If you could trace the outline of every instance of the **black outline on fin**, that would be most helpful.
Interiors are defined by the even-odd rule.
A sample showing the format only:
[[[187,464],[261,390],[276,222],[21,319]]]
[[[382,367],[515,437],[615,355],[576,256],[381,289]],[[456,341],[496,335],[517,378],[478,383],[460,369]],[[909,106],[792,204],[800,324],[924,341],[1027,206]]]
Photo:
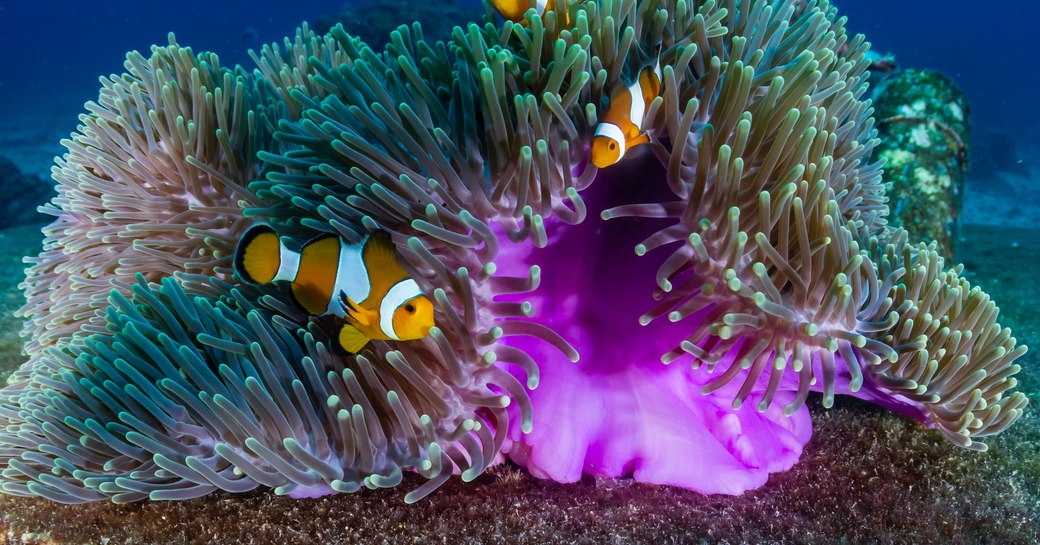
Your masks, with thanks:
[[[241,279],[250,284],[257,285],[263,285],[254,279],[245,271],[243,262],[244,258],[244,250],[258,237],[263,234],[269,233],[273,233],[278,236],[274,228],[266,223],[259,223],[249,228],[237,245],[233,259],[234,271]],[[281,243],[279,236],[279,245]]]
[[[344,290],[340,290],[339,298],[341,303],[345,310],[352,310],[356,312],[358,311],[357,307],[356,307],[349,302],[349,299]]]
[[[334,234],[330,233],[325,233],[314,237],[310,239],[306,242],[299,248],[298,253],[302,256],[305,249],[314,244],[325,240],[330,238],[334,238],[340,241],[340,237]]]

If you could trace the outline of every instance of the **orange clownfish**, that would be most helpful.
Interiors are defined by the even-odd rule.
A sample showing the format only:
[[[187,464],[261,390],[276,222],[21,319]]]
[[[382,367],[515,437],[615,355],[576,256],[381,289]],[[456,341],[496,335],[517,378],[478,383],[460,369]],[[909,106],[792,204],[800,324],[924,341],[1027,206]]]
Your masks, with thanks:
[[[596,167],[603,168],[613,165],[622,159],[629,148],[650,142],[649,134],[642,129],[649,104],[661,93],[661,69],[659,60],[652,66],[648,66],[641,71],[637,81],[615,93],[603,118],[597,126],[591,149],[591,160]]]
[[[270,225],[260,224],[249,229],[239,243],[235,257],[235,269],[245,281],[256,284],[284,281],[291,282],[291,294],[296,303],[312,316],[333,315],[346,319],[337,338],[340,346],[350,353],[358,353],[371,339],[388,340],[412,340],[426,337],[434,324],[433,303],[423,294],[418,285],[399,265],[395,246],[386,231],[376,231],[356,245],[350,245],[335,235],[322,235],[308,242],[297,252],[287,249]]]
[[[526,25],[525,15],[529,9],[534,8],[540,16],[554,10],[557,0],[536,0],[533,2],[530,0],[493,0],[491,2],[496,9],[505,19],[521,24]],[[563,25],[569,25],[569,14],[565,9],[563,12]]]

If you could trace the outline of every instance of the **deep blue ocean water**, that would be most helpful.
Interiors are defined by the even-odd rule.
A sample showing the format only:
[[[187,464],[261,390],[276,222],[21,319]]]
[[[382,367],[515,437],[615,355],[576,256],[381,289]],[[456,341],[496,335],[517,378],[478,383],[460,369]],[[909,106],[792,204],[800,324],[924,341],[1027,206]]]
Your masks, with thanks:
[[[291,34],[302,20],[312,21],[345,5],[343,0],[311,0],[304,2],[252,2],[245,0],[227,0],[149,3],[123,0],[98,0],[93,2],[6,0],[0,3],[0,45],[5,57],[0,77],[0,131],[9,132],[40,118],[39,143],[52,146],[38,163],[61,151],[56,140],[73,130],[84,101],[97,97],[97,76],[121,71],[125,52],[134,49],[145,51],[153,43],[166,44],[168,32],[174,31],[180,44],[219,53],[224,64],[253,65],[246,51]],[[1001,137],[1014,143],[1016,161],[1040,163],[1035,151],[1040,145],[1040,101],[1035,94],[1040,85],[1036,40],[1040,6],[1023,0],[993,0],[983,3],[954,0],[834,0],[854,32],[863,32],[879,51],[894,53],[902,67],[935,68],[954,78],[967,93],[974,113],[974,140]],[[23,141],[0,134],[0,152]],[[7,153],[19,164],[20,153]],[[478,0],[457,0],[477,6]],[[24,165],[37,172],[42,166]]]

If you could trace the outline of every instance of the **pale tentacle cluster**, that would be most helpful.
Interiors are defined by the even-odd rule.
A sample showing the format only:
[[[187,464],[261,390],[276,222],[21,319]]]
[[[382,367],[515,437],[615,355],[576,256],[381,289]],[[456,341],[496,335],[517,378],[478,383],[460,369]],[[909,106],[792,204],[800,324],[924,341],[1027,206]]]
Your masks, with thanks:
[[[823,388],[825,406],[832,405],[836,373],[847,373],[849,389],[855,393],[867,379],[874,386],[922,405],[931,425],[960,446],[985,449],[972,439],[999,432],[1021,415],[1026,399],[1020,392],[1004,396],[1015,385],[1013,361],[1026,351],[996,321],[997,309],[986,295],[959,276],[959,269],[945,270],[933,247],[907,245],[904,233],[887,230],[880,164],[868,163],[875,137],[864,76],[866,45],[859,36],[849,41],[828,2],[809,2],[802,16],[794,18],[795,2],[755,3],[710,10],[692,20],[719,20],[731,34],[677,45],[675,59],[665,70],[661,125],[673,146],[659,145],[657,151],[668,168],[668,182],[679,201],[624,206],[603,212],[605,218],[624,216],[673,219],[674,223],[635,247],[638,254],[669,244],[680,244],[658,271],[658,305],[642,318],[644,324],[663,316],[674,322],[692,317],[692,333],[662,360],[667,363],[687,353],[710,368],[730,355],[733,362],[703,389],[710,393],[734,381],[742,381],[734,402],[736,408],[764,381],[766,390],[757,408],[766,410],[786,373],[798,374],[798,397],[784,408],[788,414],[801,407],[812,385]],[[675,35],[690,34],[678,27]]]
[[[124,74],[101,78],[102,88],[97,101],[88,102],[76,133],[61,143],[69,150],[52,168],[59,196],[40,210],[57,218],[46,228],[43,253],[30,259],[23,288],[28,302],[18,313],[29,320],[23,332],[30,361],[10,381],[23,381],[48,347],[64,345],[90,334],[104,333],[108,291],[117,287],[126,295],[136,273],[154,281],[182,270],[212,275],[218,266],[226,266],[238,235],[247,227],[240,208],[259,201],[245,186],[262,174],[256,151],[271,148],[271,115],[248,75],[222,68],[215,54],[194,55],[190,49],[177,46],[171,34],[169,47],[154,47],[149,59],[134,51],[127,55]]]
[[[21,456],[7,458],[2,490],[10,494],[42,496],[59,502],[76,503],[106,499],[121,503],[145,499],[189,499],[220,489],[240,493],[264,485],[284,494],[325,485],[339,492],[399,485],[406,467],[432,480],[406,497],[411,502],[429,493],[452,474],[454,450],[442,449],[443,442],[456,442],[475,466],[494,456],[492,431],[473,419],[453,418],[460,404],[448,389],[416,373],[400,353],[391,353],[380,366],[361,356],[344,364],[313,333],[258,306],[226,284],[210,279],[213,287],[232,295],[218,299],[189,296],[171,276],[151,286],[139,275],[130,300],[113,290],[108,311],[109,335],[94,335],[79,351],[48,349],[47,367],[53,373],[48,382],[55,387],[20,398],[18,439],[7,438],[0,454],[26,448]],[[447,418],[456,421],[454,429],[437,429]]]

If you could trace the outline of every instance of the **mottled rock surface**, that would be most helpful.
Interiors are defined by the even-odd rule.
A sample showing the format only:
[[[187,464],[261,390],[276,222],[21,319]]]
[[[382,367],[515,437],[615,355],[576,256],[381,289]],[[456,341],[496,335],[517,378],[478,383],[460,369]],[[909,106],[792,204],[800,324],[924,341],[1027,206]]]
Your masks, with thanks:
[[[14,162],[7,158],[0,156],[0,229],[21,225],[39,224],[47,221],[48,217],[37,212],[37,207],[51,199],[56,193],[52,183],[34,175],[21,172]]]
[[[404,505],[403,495],[420,482],[413,477],[397,488],[307,500],[293,500],[262,491],[239,495],[217,493],[198,500],[179,502],[146,502],[122,506],[101,503],[73,506],[0,495],[0,544],[120,543],[125,544],[346,543],[431,543],[489,544],[538,543],[583,544],[614,543],[1038,543],[1040,535],[1040,421],[1032,404],[1018,423],[998,437],[988,439],[990,450],[982,454],[960,449],[909,420],[865,403],[839,398],[833,410],[821,409],[818,397],[810,402],[816,432],[800,462],[790,471],[773,476],[765,487],[739,497],[707,496],[674,488],[639,484],[628,480],[586,480],[570,485],[539,481],[510,466],[498,466],[468,485],[457,478],[415,506]],[[1040,315],[1034,308],[1040,290],[1029,273],[1040,265],[1040,230],[969,226],[963,229],[962,255],[969,277],[990,293],[1003,309],[1001,323],[1021,333],[1021,341],[1037,347]],[[1021,359],[1020,389],[1033,399],[1040,399],[1040,359],[1034,349]],[[1,245],[35,253],[40,236],[32,230],[0,231]],[[21,269],[9,266],[8,253],[0,253],[0,301],[8,301]],[[8,330],[14,323],[0,322]]]
[[[957,247],[959,222],[963,203],[964,183],[968,170],[970,112],[967,98],[951,79],[937,72],[926,70],[907,70],[888,76],[875,94],[875,111],[880,141],[874,156],[885,161],[885,180],[891,183],[887,193],[891,210],[889,223],[907,229],[911,240],[936,241],[940,254],[951,260]]]

